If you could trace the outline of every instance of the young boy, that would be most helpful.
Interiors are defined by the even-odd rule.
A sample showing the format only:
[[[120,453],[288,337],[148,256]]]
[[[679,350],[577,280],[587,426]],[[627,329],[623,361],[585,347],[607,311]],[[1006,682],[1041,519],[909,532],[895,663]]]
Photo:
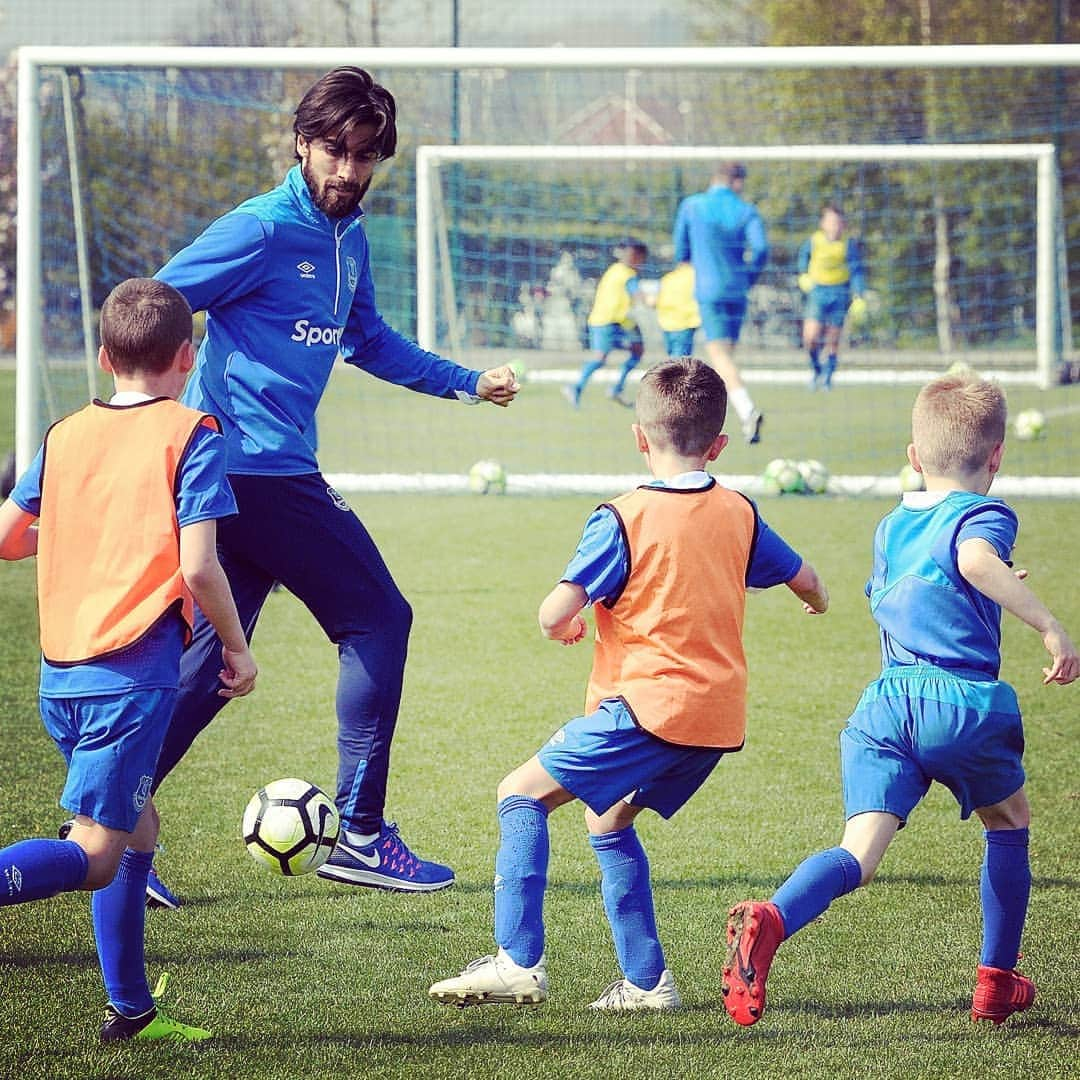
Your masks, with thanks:
[[[471,963],[459,976],[433,984],[429,995],[447,1004],[540,1003],[548,997],[542,912],[548,857],[548,813],[576,798],[584,803],[589,840],[601,868],[601,891],[622,975],[590,1007],[606,1010],[674,1009],[681,1003],[657,935],[647,858],[634,829],[634,818],[647,807],[669,819],[703,783],[724,754],[739,750],[744,743],[746,674],[742,629],[746,588],[787,584],[810,612],[824,612],[828,596],[814,569],[767,527],[748,498],[721,486],[703,470],[725,447],[726,390],[723,381],[706,363],[687,358],[662,362],[645,374],[637,398],[634,438],[656,480],[599,507],[587,522],[575,556],[538,611],[542,633],[552,640],[575,645],[587,634],[582,609],[595,603],[596,644],[584,715],[569,722],[531,759],[504,778],[497,789],[501,841],[496,860],[494,931],[499,953]]]
[[[1005,397],[995,384],[961,375],[933,380],[919,394],[914,404],[909,462],[926,477],[926,492],[911,492],[876,528],[873,570],[866,590],[880,633],[884,671],[864,693],[840,740],[846,824],[840,845],[811,856],[798,867],[768,903],[744,901],[731,909],[722,987],[728,1013],[741,1025],[755,1024],[765,1009],[765,980],[777,946],[821,914],[834,899],[870,882],[890,841],[935,780],[951,788],[965,819],[974,811],[984,824],[986,845],[980,884],[984,934],[971,1018],[1000,1023],[1034,1001],[1035,985],[1015,970],[1031,884],[1028,854],[1029,807],[1024,788],[1022,725],[1014,690],[999,679],[1001,606],[1038,631],[1050,656],[1043,683],[1071,683],[1080,673],[1080,656],[1060,624],[1010,568],[1009,558],[1017,532],[1017,515],[1002,501],[986,496],[1002,458],[1006,418]]]
[[[830,204],[823,208],[818,229],[801,245],[797,259],[799,288],[806,294],[806,311],[803,328],[803,344],[807,352],[812,372],[810,388],[830,390],[837,363],[841,333],[849,310],[854,321],[865,315],[866,304],[862,297],[865,283],[860,246],[854,239],[845,236],[846,219],[839,208]],[[824,364],[820,358],[823,347],[827,353]]]
[[[257,672],[215,549],[216,519],[236,511],[225,476],[224,443],[216,420],[176,403],[193,363],[191,310],[173,287],[150,279],[131,279],[115,287],[102,307],[99,365],[114,377],[116,392],[109,404],[98,401],[51,426],[39,454],[0,509],[0,558],[11,560],[37,555],[42,658],[39,703],[44,724],[68,763],[61,805],[75,817],[65,839],[26,839],[0,850],[0,905],[29,902],[69,891],[92,890],[93,926],[108,999],[100,1036],[105,1043],[132,1038],[199,1041],[212,1034],[169,1017],[160,1003],[166,975],[152,996],[146,978],[144,955],[145,891],[160,822],[149,793],[155,766],[176,695],[180,654],[190,637],[194,599],[223,639],[220,695],[237,698],[251,691]]]
[[[657,320],[662,331],[667,355],[673,358],[692,355],[695,332],[701,325],[700,309],[694,296],[694,270],[690,263],[681,263],[672,270],[661,277],[655,301]]]
[[[605,365],[609,353],[616,349],[626,350],[629,354],[608,397],[614,402],[629,407],[633,405],[623,394],[629,373],[641,362],[644,350],[642,334],[631,309],[639,287],[638,273],[648,254],[648,247],[638,240],[628,239],[614,249],[615,261],[601,277],[587,321],[591,348],[595,355],[584,364],[577,384],[563,387],[564,395],[574,408],[578,408],[583,390],[595,372]]]

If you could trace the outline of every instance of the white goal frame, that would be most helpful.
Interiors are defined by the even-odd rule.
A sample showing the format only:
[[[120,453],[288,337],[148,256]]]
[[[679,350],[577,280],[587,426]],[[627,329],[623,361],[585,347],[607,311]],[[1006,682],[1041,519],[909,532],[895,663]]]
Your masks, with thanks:
[[[1033,163],[1036,171],[1036,201],[1035,366],[1027,380],[1047,390],[1055,381],[1058,356],[1056,347],[1058,199],[1055,146],[1047,143],[985,143],[981,144],[867,144],[774,146],[538,145],[423,145],[416,150],[417,277],[417,339],[424,348],[436,351],[437,287],[435,277],[440,226],[436,209],[439,198],[439,170],[444,164],[488,162],[709,162],[725,160],[803,162],[988,162],[1013,161]],[[445,312],[449,321],[456,317],[456,312]]]
[[[16,458],[19,471],[29,466],[39,440],[39,369],[42,364],[42,290],[40,165],[42,145],[39,93],[43,71],[75,67],[138,69],[194,68],[198,69],[319,70],[351,63],[381,71],[407,69],[442,71],[467,70],[672,70],[941,69],[1080,68],[1080,44],[995,45],[591,48],[566,47],[484,48],[312,48],[85,46],[25,46],[18,50],[17,175],[19,206],[17,222]]]

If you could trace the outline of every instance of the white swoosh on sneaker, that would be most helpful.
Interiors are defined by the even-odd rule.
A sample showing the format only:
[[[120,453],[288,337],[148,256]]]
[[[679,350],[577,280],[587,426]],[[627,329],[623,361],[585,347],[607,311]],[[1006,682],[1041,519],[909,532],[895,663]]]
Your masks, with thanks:
[[[351,857],[362,863],[370,868],[377,868],[380,864],[380,855],[376,852],[367,855],[362,851],[347,844],[339,840],[338,847],[340,848]]]

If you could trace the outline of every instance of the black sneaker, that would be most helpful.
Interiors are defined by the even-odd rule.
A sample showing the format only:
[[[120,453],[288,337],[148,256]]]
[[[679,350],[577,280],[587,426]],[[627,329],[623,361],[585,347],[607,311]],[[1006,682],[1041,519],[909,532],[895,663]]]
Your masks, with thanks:
[[[742,424],[742,432],[746,443],[750,445],[756,444],[760,441],[761,433],[764,417],[758,410],[754,410],[751,414]]]

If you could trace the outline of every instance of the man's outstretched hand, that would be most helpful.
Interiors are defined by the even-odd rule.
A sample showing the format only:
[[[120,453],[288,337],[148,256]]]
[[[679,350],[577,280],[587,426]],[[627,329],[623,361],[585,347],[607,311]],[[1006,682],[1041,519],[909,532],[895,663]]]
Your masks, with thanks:
[[[520,385],[513,369],[510,365],[506,365],[483,372],[477,382],[476,393],[479,397],[501,407],[506,407],[511,403],[520,389]]]

